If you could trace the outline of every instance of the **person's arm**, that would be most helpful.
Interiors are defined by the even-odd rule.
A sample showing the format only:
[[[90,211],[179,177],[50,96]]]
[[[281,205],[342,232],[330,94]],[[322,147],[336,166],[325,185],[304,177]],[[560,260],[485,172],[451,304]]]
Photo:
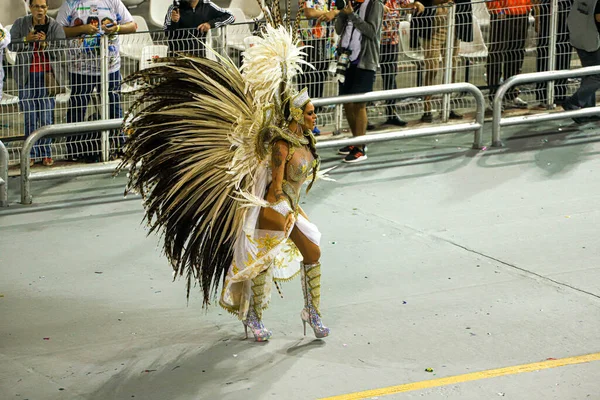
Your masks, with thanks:
[[[285,195],[282,187],[285,174],[286,159],[289,153],[289,144],[283,140],[279,140],[272,144],[271,164],[272,178],[271,186],[273,189],[274,198],[268,199],[267,200],[272,203],[277,203],[282,200],[285,200]]]
[[[103,29],[106,34],[115,34],[113,33],[124,34],[135,33],[137,30],[137,26],[135,22],[131,21],[132,22],[128,22],[121,24],[115,24],[111,27],[107,27],[106,25],[103,25]]]
[[[23,25],[23,18],[18,18],[15,22],[11,28],[10,33],[11,40],[8,49],[13,52],[17,52],[30,50],[31,43],[37,40],[37,35],[32,32],[26,32]]]
[[[404,9],[409,9],[414,11],[416,15],[419,15],[423,13],[425,8],[424,4],[418,1],[413,2],[415,3],[406,3],[401,5],[400,7]]]
[[[113,0],[112,9],[115,15],[115,22],[112,27],[108,27],[105,25],[102,26],[103,31],[108,35],[113,34],[124,34],[135,33],[137,30],[137,25],[134,21],[132,16],[121,0]]]
[[[335,9],[327,11],[323,10],[318,10],[313,7],[307,7],[305,0],[302,5],[302,8],[305,18],[310,19],[317,19],[316,23],[319,24],[322,22],[329,22],[336,18],[339,13],[339,10]]]
[[[279,140],[272,145],[271,160],[272,181],[269,187],[273,188],[273,197],[267,195],[267,201],[273,204],[279,203],[281,201],[286,201],[286,196],[282,188],[285,175],[285,170],[287,159],[289,152],[289,144],[283,140]],[[285,218],[284,231],[286,232],[293,227],[295,219],[294,213],[290,212]]]
[[[180,14],[181,10],[175,10],[174,6],[171,4],[169,7],[165,16],[165,22],[164,20],[163,30],[168,31],[175,30],[179,28],[179,23],[181,15]]]
[[[375,1],[372,5],[369,15],[366,16],[366,21],[360,18],[354,11],[350,1],[343,10],[341,14],[346,14],[348,19],[353,23],[353,27],[359,30],[364,37],[372,40],[376,39],[376,36],[381,34],[381,27],[383,12],[383,6],[379,1]]]
[[[345,12],[340,12],[338,18],[336,19],[335,26],[335,30],[336,34],[340,35],[344,32],[343,31],[346,26],[348,19],[348,14],[344,13]]]
[[[208,5],[211,9],[209,16],[209,21],[207,21],[211,28],[218,28],[235,22],[235,18],[231,12],[225,9],[220,8],[211,2],[209,2]]]

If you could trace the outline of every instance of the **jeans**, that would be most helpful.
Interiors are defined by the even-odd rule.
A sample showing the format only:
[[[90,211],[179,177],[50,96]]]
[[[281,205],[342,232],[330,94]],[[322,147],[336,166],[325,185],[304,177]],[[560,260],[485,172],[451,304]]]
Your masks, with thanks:
[[[581,108],[588,107],[594,107],[596,104],[596,92],[600,87],[600,75],[589,75],[582,78],[581,84],[578,90],[573,96],[566,100],[567,103]],[[594,52],[588,52],[580,49],[576,49],[582,65],[584,67],[600,65],[600,48]]]
[[[48,97],[48,93],[45,85],[44,72],[30,72],[28,80],[24,87],[19,87],[19,103],[20,109],[24,116],[25,137],[27,137],[36,130],[44,126],[53,124],[54,120],[55,99]],[[51,138],[46,137],[41,139],[36,142],[31,151],[31,155],[32,159],[47,158],[51,158],[51,151],[50,146],[51,142]]]
[[[380,51],[380,64],[384,90],[392,90],[397,88],[396,80],[398,61],[398,44],[382,44]],[[395,110],[394,105],[397,99],[391,99],[386,101],[386,113],[388,118],[395,116]]]
[[[90,102],[92,92],[96,89],[97,93],[101,93],[101,77],[97,75],[85,75],[70,73],[71,91],[71,95],[69,101],[69,108],[67,112],[67,123],[80,122],[84,122],[89,100]],[[67,137],[66,144],[68,154],[72,156],[79,155],[98,155],[101,149],[101,132],[91,133]],[[120,71],[109,73],[108,81],[109,119],[122,118],[123,114],[120,102],[120,94],[121,76]],[[116,140],[120,146],[124,143],[124,135],[120,130],[116,135]],[[88,116],[88,120],[97,120],[101,118],[100,113]]]
[[[487,64],[487,76],[490,89],[490,97],[493,97],[499,86],[501,76],[505,80],[521,72],[525,54],[525,44],[527,35],[528,21],[528,15],[508,15],[502,18],[496,14],[492,14],[490,22],[490,40]],[[518,93],[515,87],[509,90],[506,96],[507,100],[514,100]]]

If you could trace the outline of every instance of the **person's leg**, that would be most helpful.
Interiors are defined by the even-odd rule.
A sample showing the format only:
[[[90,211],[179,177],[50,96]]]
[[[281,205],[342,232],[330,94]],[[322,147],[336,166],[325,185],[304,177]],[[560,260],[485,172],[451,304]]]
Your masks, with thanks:
[[[40,88],[40,107],[38,111],[39,121],[39,127],[51,125],[54,123],[55,98],[49,96],[47,88],[45,86],[45,73],[40,73],[40,83],[44,83]],[[49,137],[45,137],[40,140],[40,155],[43,160],[45,166],[52,165],[51,157],[52,158],[50,145],[53,140]]]
[[[311,241],[302,233],[298,227],[294,227],[289,237],[294,243],[303,257],[303,261],[301,267],[301,283],[303,291],[304,301],[304,307],[301,314],[301,317],[304,323],[304,333],[306,336],[306,322],[310,325],[313,330],[316,337],[321,338],[328,336],[331,330],[324,326],[321,320],[320,302],[321,284],[321,267],[320,258],[321,254],[320,247]]]
[[[121,85],[122,77],[119,70],[109,74],[109,113],[111,119],[124,117],[121,104]],[[110,142],[111,150],[116,156],[122,154],[122,150],[125,143],[125,136],[123,131],[119,128],[111,131],[111,138]]]
[[[90,99],[90,95],[94,88],[88,75],[70,73],[70,84],[71,92],[66,117],[67,123],[79,122],[83,122],[85,118],[86,109]],[[75,159],[83,153],[86,146],[81,142],[86,139],[88,135],[75,135],[66,137],[66,148],[68,156]]]
[[[345,114],[349,125],[349,127],[353,136],[356,136],[355,131],[356,133],[356,111],[355,107],[356,103],[344,103],[343,105]]]
[[[452,65],[451,78],[451,82],[456,82],[456,78],[459,64],[460,60],[459,53],[460,45],[460,41],[455,34],[454,42],[452,48]],[[463,119],[463,115],[453,109],[452,104],[450,104],[451,110],[450,108],[449,118],[454,120],[458,120]]]
[[[550,7],[549,3],[543,3],[538,5],[540,13],[538,20],[538,37],[537,44],[536,67],[536,71],[539,72],[547,71],[549,62],[548,58],[549,56],[549,33]],[[536,86],[536,100],[544,104],[547,100],[547,81],[542,82],[538,82]]]
[[[22,114],[23,112],[24,122],[24,133],[26,139],[36,128],[36,119],[37,121],[35,98],[36,93],[35,92],[36,83],[35,78],[35,73],[28,73],[28,78],[27,83],[19,87],[19,107]],[[33,161],[37,158],[36,153],[36,144],[34,144],[30,153],[31,159]]]
[[[556,53],[556,70],[566,70],[570,69],[572,49],[568,30],[567,19],[570,9],[571,2],[569,0],[565,1],[559,1],[559,9],[557,21]],[[561,104],[566,100],[568,86],[567,79],[556,80],[554,92],[556,104]]]
[[[573,96],[565,101],[567,107],[572,106],[579,108],[591,107],[595,106],[596,91],[600,88],[600,75],[592,75],[583,77],[579,88]],[[576,49],[582,65],[584,67],[600,65],[600,50],[591,53],[580,49]]]
[[[524,60],[528,23],[528,15],[515,15],[506,17],[507,36],[505,38],[508,44],[507,58],[504,71],[504,79],[506,80],[515,75],[520,74]],[[514,102],[514,106],[527,108],[527,103],[517,98],[519,93],[514,86],[507,94],[507,99]]]
[[[491,14],[490,19],[490,39],[488,49],[488,55],[486,68],[490,99],[492,100],[499,86],[502,73],[502,65],[504,58],[504,45],[503,34],[504,20],[495,14]]]
[[[439,58],[441,54],[440,42],[439,40],[441,36],[438,31],[432,28],[431,39],[427,40],[423,40],[424,58],[423,86],[429,86],[434,84],[439,66]],[[424,96],[424,101],[423,105],[424,113],[422,118],[422,122],[432,122],[433,119],[431,113],[432,108],[431,99],[431,95]]]

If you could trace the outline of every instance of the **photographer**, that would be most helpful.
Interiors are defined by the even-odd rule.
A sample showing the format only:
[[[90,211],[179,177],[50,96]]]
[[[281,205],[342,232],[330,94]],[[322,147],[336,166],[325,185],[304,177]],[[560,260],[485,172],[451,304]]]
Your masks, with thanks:
[[[233,23],[236,19],[230,12],[215,5],[209,0],[174,0],[172,5],[169,8],[165,17],[164,28],[166,35],[169,40],[169,48],[171,52],[181,52],[201,57],[205,57],[205,41],[207,32],[211,29],[221,27]]]
[[[336,4],[339,9],[343,6],[335,25],[336,33],[341,36],[338,49],[338,66],[337,71],[339,83],[339,95],[358,94],[372,91],[380,56],[380,41],[383,11],[383,4],[381,0],[350,0],[346,2],[337,0]],[[344,109],[353,137],[364,136],[367,128],[367,118],[366,103],[345,103]],[[365,144],[358,146],[349,146],[339,149],[338,154],[345,155],[344,162],[359,162],[367,159]]]
[[[50,41],[64,39],[65,35],[61,26],[53,19],[46,15],[48,7],[47,0],[30,0],[30,15],[17,19],[10,30],[12,39],[9,49],[17,54],[16,72],[15,76],[19,89],[19,107],[24,116],[25,137],[29,136],[35,130],[54,123],[55,98],[51,96],[50,91],[57,89],[54,74],[60,75],[60,64],[55,62],[58,55],[56,51],[51,51],[49,46],[53,44],[56,48],[57,43],[48,43]],[[51,138],[42,138],[31,150],[31,163],[41,160],[46,167],[53,164],[50,146]]]

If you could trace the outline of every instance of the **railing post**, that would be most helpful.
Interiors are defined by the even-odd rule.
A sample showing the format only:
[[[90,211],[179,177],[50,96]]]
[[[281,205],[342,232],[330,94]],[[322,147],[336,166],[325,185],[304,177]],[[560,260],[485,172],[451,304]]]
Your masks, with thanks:
[[[6,148],[2,141],[0,141],[0,207],[8,207],[8,160],[9,156]]]
[[[445,50],[444,69],[443,84],[448,84],[452,83],[453,60],[455,29],[455,6],[453,2],[452,5],[448,7],[446,41]],[[450,106],[450,93],[443,94],[442,111],[441,115],[443,122],[447,122],[449,118]]]
[[[556,40],[558,32],[558,15],[559,11],[558,0],[552,0],[550,8],[549,45],[548,56],[549,56],[548,65],[548,71],[554,71],[556,67]],[[552,80],[547,82],[547,92],[546,96],[549,108],[553,106],[555,93],[555,81]]]
[[[108,36],[105,35],[101,37],[100,57],[101,69],[101,91],[100,95],[101,99],[101,117],[103,121],[109,119],[109,75]],[[101,159],[104,163],[108,160],[109,156],[110,143],[109,142],[109,131],[102,131],[101,136]]]
[[[32,203],[32,199],[30,193],[30,178],[29,180],[30,171],[31,149],[37,138],[34,131],[25,141],[21,150],[20,160],[21,178],[21,204],[28,205]]]

